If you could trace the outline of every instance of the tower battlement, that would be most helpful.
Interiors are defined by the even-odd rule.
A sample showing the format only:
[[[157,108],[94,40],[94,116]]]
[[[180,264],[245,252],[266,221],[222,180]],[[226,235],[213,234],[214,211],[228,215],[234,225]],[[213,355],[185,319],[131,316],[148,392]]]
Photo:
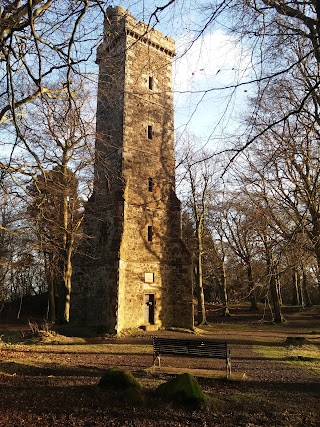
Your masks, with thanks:
[[[174,39],[164,35],[159,31],[151,27],[147,24],[143,22],[139,22],[132,16],[128,10],[120,6],[108,7],[104,24],[105,44],[108,45],[108,38],[111,38],[124,31],[130,32],[133,37],[143,43],[149,44],[161,50],[165,50],[168,55],[175,56],[175,43]]]

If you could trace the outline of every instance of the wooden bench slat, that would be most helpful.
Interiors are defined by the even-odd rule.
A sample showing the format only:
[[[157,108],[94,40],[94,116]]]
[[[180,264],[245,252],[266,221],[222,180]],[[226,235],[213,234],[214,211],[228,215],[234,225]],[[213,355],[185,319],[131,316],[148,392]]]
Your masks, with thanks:
[[[206,340],[192,340],[165,338],[152,337],[153,341],[154,357],[154,363],[158,358],[160,364],[160,356],[163,354],[172,354],[190,357],[201,357],[221,359],[226,359],[226,365],[227,377],[231,372],[231,354],[226,342],[218,342]]]

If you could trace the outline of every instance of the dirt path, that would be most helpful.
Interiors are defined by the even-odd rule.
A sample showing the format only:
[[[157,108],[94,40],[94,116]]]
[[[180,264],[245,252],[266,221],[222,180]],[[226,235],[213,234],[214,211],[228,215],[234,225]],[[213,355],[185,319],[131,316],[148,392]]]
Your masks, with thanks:
[[[319,427],[320,370],[320,330],[319,309],[313,308],[310,312],[290,314],[290,324],[279,326],[260,323],[255,319],[245,325],[241,316],[197,330],[197,337],[227,340],[231,347],[233,372],[240,378],[244,373],[248,378],[244,381],[227,381],[223,379],[199,378],[200,385],[209,397],[208,405],[200,411],[176,406],[158,399],[153,392],[156,386],[171,376],[161,372],[145,371],[152,363],[151,333],[144,332],[134,337],[130,336],[118,339],[101,338],[87,341],[85,345],[38,345],[0,346],[0,427],[43,427],[60,426],[88,427],[123,426],[140,427],[159,426],[186,427],[190,426],[215,427]],[[146,389],[144,404],[133,404],[117,392],[100,390],[96,385],[103,373],[111,366],[121,366],[133,372]],[[284,355],[291,354],[291,349],[284,343],[288,336],[301,336],[308,339],[308,344],[295,352],[312,350],[316,356],[311,364],[303,362],[292,363],[287,359],[274,359],[273,350],[285,351]],[[175,357],[162,359],[163,364],[172,367],[187,369],[200,368],[224,373],[223,362],[204,359],[182,359]],[[157,335],[193,338],[193,334],[180,331],[160,331]]]

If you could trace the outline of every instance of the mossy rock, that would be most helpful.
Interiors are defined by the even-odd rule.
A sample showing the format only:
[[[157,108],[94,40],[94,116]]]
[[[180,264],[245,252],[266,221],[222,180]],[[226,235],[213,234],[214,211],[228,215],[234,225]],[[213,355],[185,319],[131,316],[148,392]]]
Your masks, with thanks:
[[[137,389],[136,387],[131,387],[124,390],[124,395],[126,399],[135,404],[140,404],[144,403],[144,395],[141,389]]]
[[[198,407],[202,405],[206,400],[206,396],[201,389],[198,381],[191,375],[186,373],[177,376],[167,382],[160,385],[156,390],[157,394],[166,399],[172,401],[188,406],[193,406]]]
[[[132,388],[139,390],[143,389],[141,385],[138,381],[132,374],[132,373],[124,369],[117,367],[113,367],[106,372],[101,378],[98,384],[99,387],[110,388],[121,390],[126,390]]]
[[[296,346],[300,346],[308,344],[309,341],[304,337],[298,336],[293,337],[291,336],[286,338],[285,343],[288,345]]]

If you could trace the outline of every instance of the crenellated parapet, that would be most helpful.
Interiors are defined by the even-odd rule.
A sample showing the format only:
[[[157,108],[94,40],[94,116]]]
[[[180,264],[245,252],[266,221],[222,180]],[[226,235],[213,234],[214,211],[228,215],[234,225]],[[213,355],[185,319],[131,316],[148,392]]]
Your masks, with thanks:
[[[130,13],[131,12],[120,6],[115,7],[108,7],[104,25],[104,42],[98,47],[97,63],[102,54],[107,51],[116,44],[118,40],[124,33],[130,35],[135,40],[145,44],[166,54],[171,57],[175,57],[175,43],[174,39],[164,35],[159,31],[142,22],[138,22]]]

